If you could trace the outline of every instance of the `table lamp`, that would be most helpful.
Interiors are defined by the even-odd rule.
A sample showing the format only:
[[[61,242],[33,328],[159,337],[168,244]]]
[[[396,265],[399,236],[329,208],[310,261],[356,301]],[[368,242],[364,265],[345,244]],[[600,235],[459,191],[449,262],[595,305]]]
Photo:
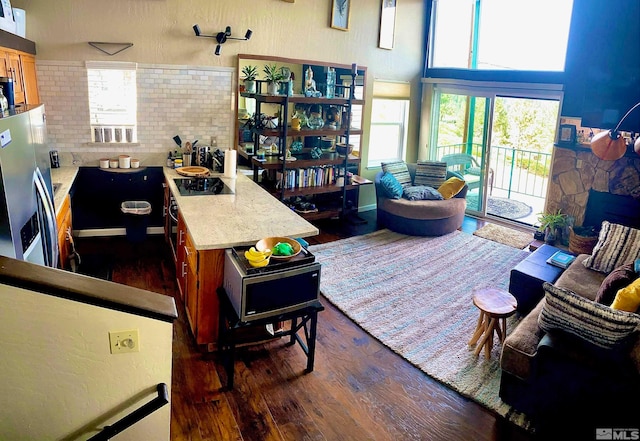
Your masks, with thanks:
[[[609,130],[598,133],[592,139],[590,145],[593,152],[597,157],[603,160],[616,160],[622,158],[626,151],[626,144],[625,140],[620,134],[618,130],[620,126],[624,121],[636,108],[640,107],[640,102],[632,107],[622,118],[613,130]],[[640,154],[640,137],[635,141],[634,150],[636,153]]]

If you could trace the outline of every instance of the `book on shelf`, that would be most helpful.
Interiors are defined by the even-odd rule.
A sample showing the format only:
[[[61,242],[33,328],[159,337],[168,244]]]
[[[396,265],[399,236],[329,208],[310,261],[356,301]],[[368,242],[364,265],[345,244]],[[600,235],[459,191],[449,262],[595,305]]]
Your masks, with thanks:
[[[569,253],[562,251],[557,251],[545,261],[552,265],[565,269],[574,261],[576,257]]]

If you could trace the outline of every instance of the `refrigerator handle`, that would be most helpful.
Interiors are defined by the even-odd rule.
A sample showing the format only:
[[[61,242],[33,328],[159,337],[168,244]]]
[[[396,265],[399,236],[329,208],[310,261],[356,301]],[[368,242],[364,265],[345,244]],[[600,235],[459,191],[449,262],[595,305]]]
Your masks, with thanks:
[[[34,173],[34,181],[37,191],[39,199],[41,200],[44,211],[44,219],[46,224],[47,234],[43,236],[49,236],[44,238],[46,249],[46,265],[55,268],[57,264],[59,249],[58,251],[57,232],[57,225],[55,215],[55,209],[52,201],[46,189],[46,184],[38,166]]]

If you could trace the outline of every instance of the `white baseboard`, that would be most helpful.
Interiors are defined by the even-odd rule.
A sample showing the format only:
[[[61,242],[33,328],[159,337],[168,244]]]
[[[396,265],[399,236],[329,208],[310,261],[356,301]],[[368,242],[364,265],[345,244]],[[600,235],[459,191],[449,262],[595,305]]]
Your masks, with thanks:
[[[120,236],[126,236],[126,228],[105,228],[103,229],[98,229],[76,230],[73,231],[73,237],[97,237]],[[164,234],[164,227],[147,227],[147,235],[157,235]]]

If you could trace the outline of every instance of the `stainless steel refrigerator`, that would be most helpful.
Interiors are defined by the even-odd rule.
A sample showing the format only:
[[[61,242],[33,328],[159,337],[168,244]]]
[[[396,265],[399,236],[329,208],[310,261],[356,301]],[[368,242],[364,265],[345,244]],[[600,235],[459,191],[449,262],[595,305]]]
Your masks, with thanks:
[[[58,255],[57,230],[52,188],[49,149],[47,145],[44,106],[40,105],[17,110],[14,114],[0,118],[0,254],[5,256],[53,267],[57,267]]]

